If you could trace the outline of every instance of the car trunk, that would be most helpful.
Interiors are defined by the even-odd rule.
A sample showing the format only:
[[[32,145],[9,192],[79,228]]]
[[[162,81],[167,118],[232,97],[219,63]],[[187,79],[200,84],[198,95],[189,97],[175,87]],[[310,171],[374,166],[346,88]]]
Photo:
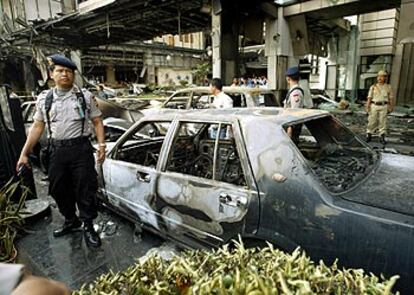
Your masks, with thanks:
[[[360,203],[380,208],[414,216],[414,157],[405,156],[399,155],[383,154],[379,165],[368,178],[355,188],[341,195],[343,198]]]

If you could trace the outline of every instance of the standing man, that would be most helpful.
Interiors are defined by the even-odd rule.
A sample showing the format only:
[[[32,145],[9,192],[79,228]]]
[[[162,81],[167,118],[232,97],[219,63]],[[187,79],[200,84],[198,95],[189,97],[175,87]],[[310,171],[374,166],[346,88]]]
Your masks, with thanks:
[[[284,103],[284,108],[287,109],[291,108],[295,109],[304,107],[304,93],[303,89],[299,85],[300,75],[299,66],[295,66],[288,69],[285,74],[287,82],[289,89],[285,98]],[[298,144],[300,135],[302,128],[301,124],[295,126],[287,128],[287,133],[294,143]]]
[[[382,144],[386,144],[385,137],[387,125],[387,114],[393,111],[393,95],[391,85],[386,83],[388,73],[382,70],[378,72],[377,79],[377,83],[371,86],[368,95],[367,101],[366,110],[368,114],[367,135],[366,141],[370,142],[372,138],[372,134],[378,129],[380,137],[380,141]]]
[[[97,184],[97,176],[92,146],[89,140],[91,134],[89,120],[93,123],[99,146],[97,153],[97,164],[102,164],[105,158],[104,130],[101,118],[101,113],[92,94],[87,91],[81,91],[74,83],[76,65],[70,60],[64,56],[55,54],[48,58],[50,66],[50,75],[56,86],[47,92],[40,94],[37,100],[34,122],[31,128],[17,164],[17,169],[24,165],[29,166],[29,155],[47,126],[50,141],[49,192],[56,201],[59,210],[65,219],[64,224],[53,232],[54,237],[60,237],[80,228],[83,221],[83,227],[85,240],[89,246],[96,247],[101,246],[101,241],[93,226],[93,221],[97,216],[96,198]],[[76,204],[79,211],[79,218],[76,214]]]
[[[223,85],[221,79],[217,78],[213,78],[210,86],[210,90],[213,95],[214,95],[214,100],[212,104],[213,108],[232,108],[233,106],[233,100],[226,94],[222,91]]]

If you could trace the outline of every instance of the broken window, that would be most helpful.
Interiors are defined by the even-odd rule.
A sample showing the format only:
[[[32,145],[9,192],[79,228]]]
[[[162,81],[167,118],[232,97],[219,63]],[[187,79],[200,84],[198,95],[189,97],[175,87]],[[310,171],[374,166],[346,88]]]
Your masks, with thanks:
[[[117,160],[123,161],[139,165],[155,168],[157,164],[165,137],[166,134],[172,122],[147,122],[142,125],[139,125],[138,129],[131,133],[129,135],[116,151],[115,158]]]
[[[178,93],[172,97],[164,104],[164,108],[175,109],[187,109],[187,106],[189,102],[191,95],[191,93],[189,92],[185,92],[181,93]]]
[[[355,135],[331,117],[330,116],[308,121],[299,124],[293,124],[286,127],[287,132],[292,134],[291,138],[302,154],[308,161],[310,166],[316,175],[329,190],[334,193],[341,193],[351,188],[364,179],[372,170],[377,161],[377,154],[368,147],[361,143]]]
[[[245,178],[233,135],[231,124],[197,123],[182,122],[180,125],[178,134],[173,142],[167,164],[167,170],[170,171],[215,180],[221,181],[237,185],[246,186]]]
[[[252,97],[255,102],[255,105],[260,106],[272,107],[273,106],[278,106],[278,103],[276,98],[274,94],[270,93],[254,93],[253,92]]]
[[[214,97],[212,94],[208,93],[194,93],[193,95],[192,102],[192,106],[190,106],[194,109],[204,109],[209,108],[211,103],[212,103]]]
[[[246,101],[245,95],[241,93],[225,93],[230,96],[233,101],[233,107],[245,107],[247,106]]]

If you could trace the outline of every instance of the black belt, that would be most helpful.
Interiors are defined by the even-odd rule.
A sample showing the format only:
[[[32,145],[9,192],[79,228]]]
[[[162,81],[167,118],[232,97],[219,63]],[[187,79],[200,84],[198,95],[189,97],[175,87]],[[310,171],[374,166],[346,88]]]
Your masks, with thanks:
[[[51,145],[57,147],[69,147],[73,146],[80,145],[89,141],[89,137],[84,136],[82,137],[78,137],[69,139],[57,140],[52,138],[51,141]]]
[[[386,105],[389,103],[387,102],[373,102],[374,104],[379,106]]]

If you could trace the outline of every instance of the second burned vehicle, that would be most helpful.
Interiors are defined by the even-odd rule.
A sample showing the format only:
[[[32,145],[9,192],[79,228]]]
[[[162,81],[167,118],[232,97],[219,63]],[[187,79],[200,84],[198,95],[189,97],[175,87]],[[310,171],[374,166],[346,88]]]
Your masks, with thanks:
[[[100,193],[103,202],[123,215],[143,224],[149,229],[192,247],[214,247],[226,243],[240,235],[247,243],[258,244],[268,241],[289,252],[300,245],[315,260],[322,258],[327,264],[338,258],[343,265],[350,267],[362,267],[367,270],[388,275],[401,274],[401,287],[407,288],[414,279],[414,178],[414,157],[381,154],[374,151],[327,112],[301,109],[255,108],[245,109],[183,111],[162,110],[137,122],[110,147],[107,159],[99,169]],[[302,130],[298,141],[294,143],[285,131],[289,126]]]

